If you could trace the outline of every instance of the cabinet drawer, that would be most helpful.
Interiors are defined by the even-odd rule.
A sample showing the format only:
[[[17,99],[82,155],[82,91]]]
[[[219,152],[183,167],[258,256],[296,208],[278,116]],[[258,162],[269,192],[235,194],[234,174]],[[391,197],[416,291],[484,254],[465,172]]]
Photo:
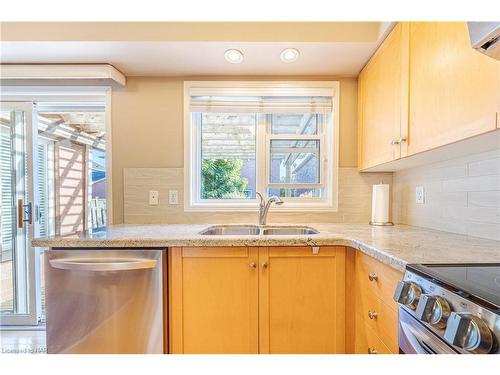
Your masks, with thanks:
[[[398,339],[397,335],[398,323],[398,313],[380,299],[373,293],[367,292],[360,289],[356,295],[356,313],[359,317],[358,320],[373,329],[378,336],[383,342],[392,352],[397,353],[398,351]]]
[[[395,302],[393,302],[393,295],[397,282],[402,279],[402,273],[382,263],[371,257],[360,252],[356,252],[355,266],[356,282],[357,283],[356,290],[366,292],[373,293],[394,310],[397,311],[397,306]],[[373,280],[370,280],[370,275],[374,276]]]
[[[393,354],[389,349],[380,339],[376,334],[375,331],[366,324],[363,321],[358,315],[356,319],[355,351],[356,354]]]

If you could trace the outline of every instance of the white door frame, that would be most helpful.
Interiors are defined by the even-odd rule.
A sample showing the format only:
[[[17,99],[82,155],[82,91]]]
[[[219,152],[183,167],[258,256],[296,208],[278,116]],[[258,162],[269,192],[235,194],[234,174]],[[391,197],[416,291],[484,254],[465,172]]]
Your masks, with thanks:
[[[16,241],[18,245],[22,245],[25,249],[24,258],[17,259],[14,266],[19,267],[26,265],[27,269],[25,273],[26,280],[22,281],[23,287],[19,287],[20,281],[18,278],[15,284],[14,299],[19,298],[19,293],[26,297],[28,313],[22,314],[0,314],[0,325],[37,325],[41,312],[41,306],[36,303],[38,294],[37,286],[38,282],[36,276],[38,261],[35,255],[35,250],[31,245],[31,239],[37,235],[38,231],[38,219],[34,213],[37,211],[34,202],[38,201],[36,185],[37,181],[37,176],[34,172],[37,167],[36,153],[37,147],[37,120],[33,102],[13,102],[0,102],[0,106],[1,110],[19,110],[24,112],[26,125],[25,132],[25,143],[24,141],[27,173],[23,176],[26,180],[25,186],[27,187],[25,193],[27,201],[23,203],[31,203],[31,224],[26,224],[26,229],[21,234],[16,224]],[[19,278],[19,272],[16,272],[15,277]],[[28,290],[23,290],[25,284]],[[16,188],[16,198],[18,194],[18,190]],[[18,220],[16,211],[16,219]]]

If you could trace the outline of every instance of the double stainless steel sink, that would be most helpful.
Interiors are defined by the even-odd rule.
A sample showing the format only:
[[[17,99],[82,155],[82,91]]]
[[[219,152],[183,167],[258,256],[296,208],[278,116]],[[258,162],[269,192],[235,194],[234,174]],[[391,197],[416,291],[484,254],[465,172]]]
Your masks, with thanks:
[[[268,226],[246,225],[214,225],[200,232],[201,235],[306,235],[317,234],[320,232],[313,228],[305,226]]]

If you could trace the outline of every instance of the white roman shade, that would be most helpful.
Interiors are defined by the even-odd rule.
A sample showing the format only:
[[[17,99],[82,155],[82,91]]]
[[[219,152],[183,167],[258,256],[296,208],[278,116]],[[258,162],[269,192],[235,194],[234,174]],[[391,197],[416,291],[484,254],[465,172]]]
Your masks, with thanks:
[[[233,87],[191,87],[189,91],[189,112],[245,113],[327,113],[332,112],[334,91],[330,88],[324,87],[246,87],[237,86]]]

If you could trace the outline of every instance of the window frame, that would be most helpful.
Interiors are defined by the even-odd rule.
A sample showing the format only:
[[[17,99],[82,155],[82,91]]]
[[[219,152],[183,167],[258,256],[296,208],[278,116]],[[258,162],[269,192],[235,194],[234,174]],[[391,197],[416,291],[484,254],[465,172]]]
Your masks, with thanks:
[[[299,135],[289,134],[271,135],[271,115],[265,114],[257,114],[256,125],[256,191],[264,193],[267,197],[267,192],[270,182],[270,140],[307,140],[316,139],[320,141],[320,185],[324,190],[322,198],[283,198],[286,204],[274,207],[273,210],[286,212],[323,211],[334,212],[338,210],[338,184],[339,124],[339,107],[340,85],[338,81],[250,81],[184,81],[184,210],[188,212],[231,212],[254,211],[258,210],[259,199],[204,200],[199,198],[199,194],[201,183],[200,165],[201,159],[201,138],[199,122],[200,112],[190,112],[190,105],[191,93],[194,88],[198,92],[204,89],[211,92],[219,90],[224,93],[235,92],[243,94],[245,89],[265,88],[271,90],[279,90],[286,93],[286,89],[302,89],[306,92],[317,87],[332,89],[333,112],[322,116],[323,120],[321,124],[322,133],[314,135]],[[273,184],[282,187],[287,184]],[[301,185],[306,186],[312,187],[310,183]],[[293,183],[290,187],[297,187]]]

